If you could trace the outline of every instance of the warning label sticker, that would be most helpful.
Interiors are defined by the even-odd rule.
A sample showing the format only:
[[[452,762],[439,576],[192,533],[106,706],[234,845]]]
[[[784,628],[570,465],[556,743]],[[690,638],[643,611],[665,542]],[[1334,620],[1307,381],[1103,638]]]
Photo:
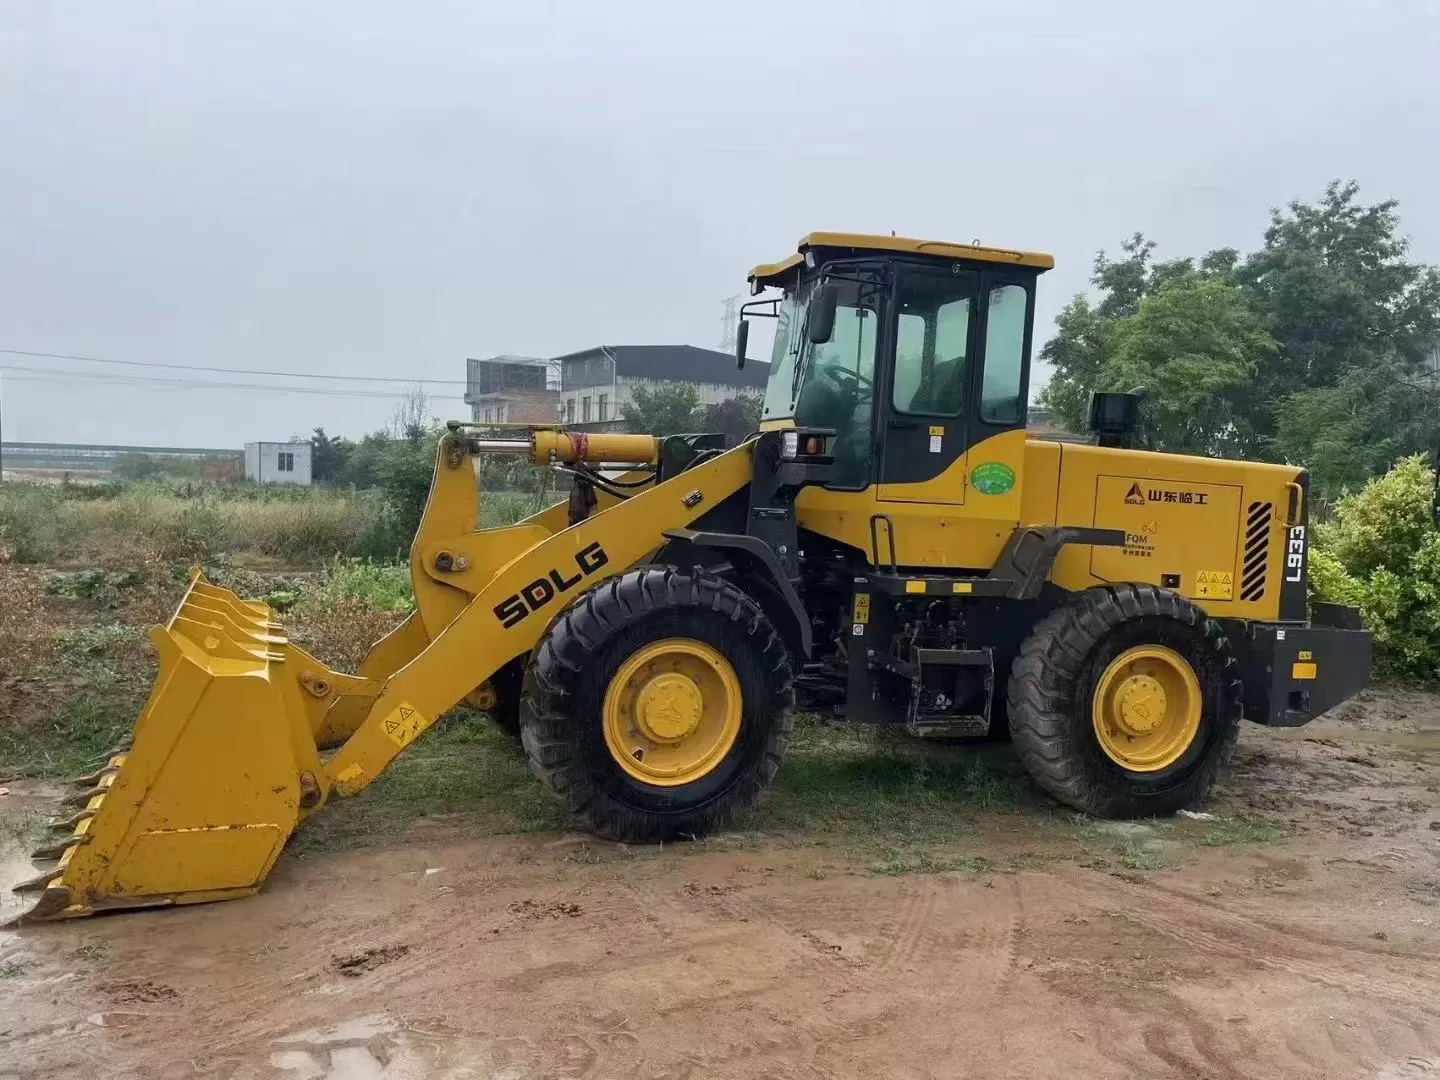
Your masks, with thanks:
[[[387,715],[382,722],[384,733],[399,747],[405,747],[430,725],[426,717],[407,702],[402,702],[399,706]]]
[[[1218,570],[1203,570],[1196,573],[1196,586],[1194,595],[1199,598],[1222,600],[1232,600],[1234,591],[1233,575],[1230,571]]]

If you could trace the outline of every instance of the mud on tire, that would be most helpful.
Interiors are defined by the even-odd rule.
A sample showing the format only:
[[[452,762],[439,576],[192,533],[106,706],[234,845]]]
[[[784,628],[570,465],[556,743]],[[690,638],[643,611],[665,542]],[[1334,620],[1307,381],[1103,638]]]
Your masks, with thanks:
[[[577,599],[555,620],[527,667],[520,704],[521,737],[533,774],[560,799],[573,824],[613,840],[638,843],[701,835],[724,826],[740,811],[752,805],[777,772],[793,725],[792,671],[786,647],[758,605],[732,583],[700,569],[682,571],[667,567],[647,567],[607,580]],[[612,677],[627,657],[647,643],[670,637],[695,639],[716,648],[731,664],[740,684],[743,704],[739,735],[727,754],[706,776],[678,787],[653,786],[631,777],[617,765],[606,746],[602,717],[603,702]]]
[[[1013,742],[1028,772],[1040,787],[1063,804],[1099,817],[1124,818],[1171,814],[1204,798],[1235,748],[1242,711],[1242,690],[1238,666],[1224,632],[1200,608],[1172,591],[1145,585],[1118,585],[1086,590],[1041,620],[1023,644],[1014,662],[1007,688],[1007,709]],[[1157,772],[1131,772],[1104,753],[1094,733],[1091,711],[1096,682],[1109,662],[1126,649],[1141,644],[1160,644],[1187,659],[1199,682],[1202,700],[1199,730],[1187,751],[1171,765]]]

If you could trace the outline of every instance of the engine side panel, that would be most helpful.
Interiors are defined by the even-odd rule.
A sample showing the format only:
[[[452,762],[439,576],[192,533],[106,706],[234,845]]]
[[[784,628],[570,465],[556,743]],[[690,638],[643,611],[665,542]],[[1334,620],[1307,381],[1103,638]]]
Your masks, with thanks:
[[[1299,580],[1302,565],[1290,549],[1305,544],[1299,468],[1072,444],[1060,446],[1055,524],[1124,529],[1128,541],[1123,548],[1067,548],[1057,560],[1051,580],[1065,589],[1076,590],[1107,582],[1145,582],[1172,589],[1190,598],[1215,617],[1260,620],[1280,619],[1280,593],[1287,574]],[[1297,537],[1290,518],[1301,527]]]

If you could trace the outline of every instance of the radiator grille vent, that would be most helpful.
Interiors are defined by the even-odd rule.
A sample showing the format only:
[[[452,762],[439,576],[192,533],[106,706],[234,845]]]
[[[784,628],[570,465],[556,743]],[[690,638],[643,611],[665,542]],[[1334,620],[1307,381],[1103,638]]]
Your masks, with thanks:
[[[1244,547],[1244,559],[1241,580],[1241,599],[1245,601],[1256,601],[1264,597],[1267,576],[1266,571],[1269,552],[1270,528],[1273,516],[1273,504],[1269,502],[1252,502],[1248,508],[1247,530]]]

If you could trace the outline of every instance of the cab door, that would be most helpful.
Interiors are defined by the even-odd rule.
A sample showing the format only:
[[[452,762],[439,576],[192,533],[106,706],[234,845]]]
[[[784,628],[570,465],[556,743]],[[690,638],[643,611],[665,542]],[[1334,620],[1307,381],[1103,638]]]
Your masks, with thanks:
[[[961,265],[901,265],[897,271],[891,327],[893,363],[889,367],[878,408],[882,445],[877,495],[878,501],[963,505],[966,499],[965,450],[967,442],[967,405],[972,395],[973,363],[978,341],[977,302],[981,273]]]

